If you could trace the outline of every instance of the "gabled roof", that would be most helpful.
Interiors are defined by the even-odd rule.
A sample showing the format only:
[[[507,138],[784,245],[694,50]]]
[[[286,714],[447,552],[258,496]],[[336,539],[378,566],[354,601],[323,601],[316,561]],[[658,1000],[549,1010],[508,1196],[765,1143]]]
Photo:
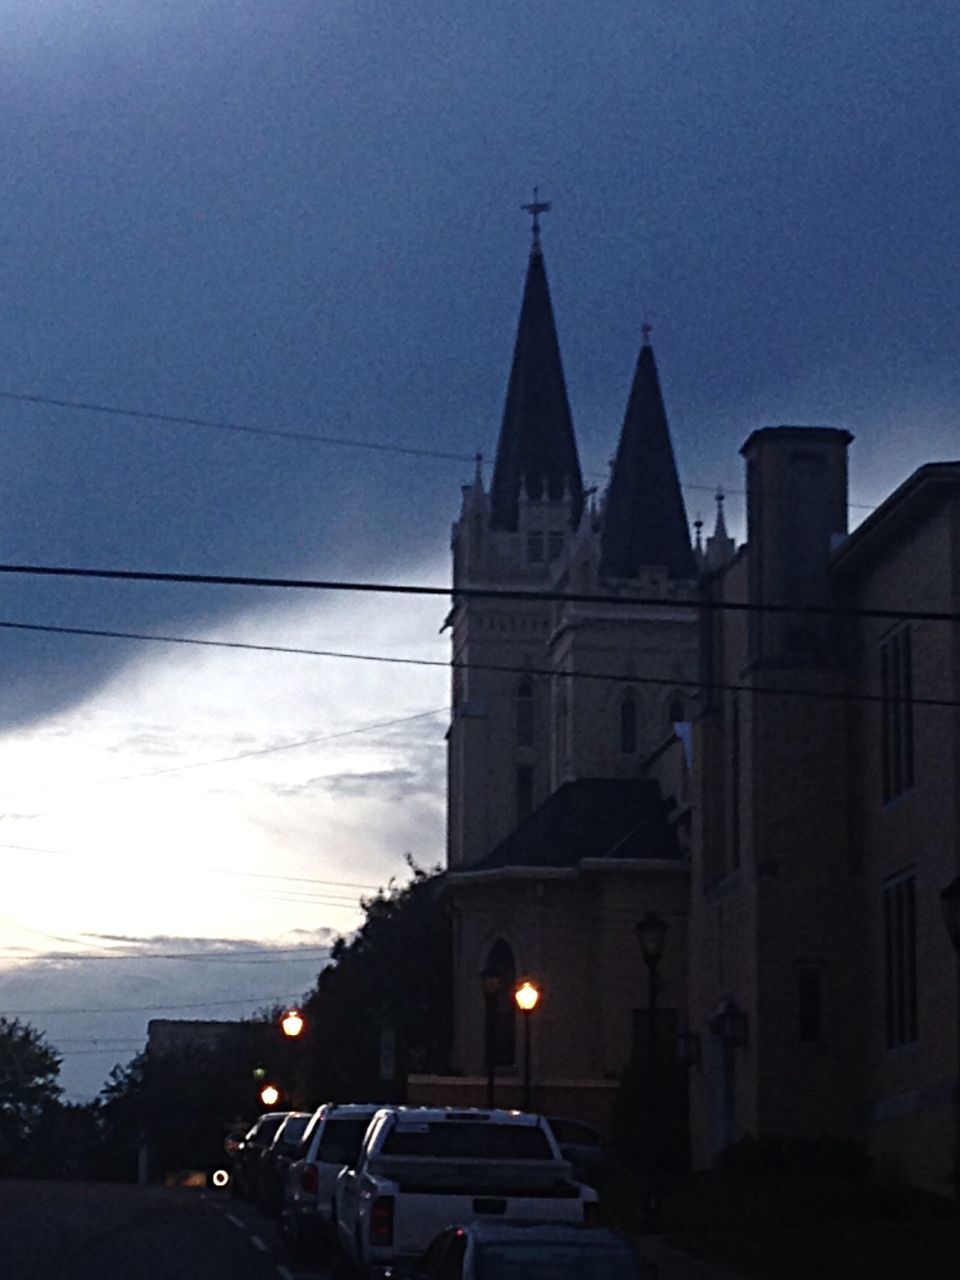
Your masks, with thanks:
[[[943,500],[960,492],[960,460],[925,464],[916,470],[840,544],[831,557],[831,570],[840,573],[855,573],[869,565],[874,558],[882,554],[892,541],[920,525]]]
[[[573,496],[573,522],[578,523],[583,503],[583,484],[543,256],[535,240],[528,267],[491,489],[491,529],[515,531],[518,524],[518,500],[522,490],[532,499],[561,500],[565,493]]]
[[[465,873],[507,867],[574,867],[585,859],[608,859],[612,862],[629,859],[681,859],[675,829],[667,821],[667,810],[657,785],[654,781],[601,779],[579,779],[564,784],[478,863],[462,869]]]
[[[641,567],[662,567],[674,578],[694,578],[697,571],[653,352],[648,342],[643,343],[637,362],[603,514],[600,572],[603,577],[633,578]]]

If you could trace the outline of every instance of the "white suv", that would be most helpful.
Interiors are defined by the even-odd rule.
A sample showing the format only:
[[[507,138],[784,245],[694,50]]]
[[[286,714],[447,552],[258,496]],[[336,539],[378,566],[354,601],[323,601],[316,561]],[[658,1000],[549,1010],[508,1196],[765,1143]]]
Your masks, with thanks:
[[[293,1255],[325,1254],[335,1241],[334,1196],[338,1176],[342,1168],[355,1164],[369,1122],[377,1112],[383,1110],[383,1104],[338,1104],[326,1103],[315,1112],[304,1132],[297,1155],[288,1168],[279,1230]]]

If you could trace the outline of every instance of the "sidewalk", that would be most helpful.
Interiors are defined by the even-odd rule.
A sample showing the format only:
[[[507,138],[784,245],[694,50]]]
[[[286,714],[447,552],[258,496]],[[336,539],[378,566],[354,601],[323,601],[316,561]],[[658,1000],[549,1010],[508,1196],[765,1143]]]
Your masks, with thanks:
[[[659,1280],[742,1280],[738,1274],[697,1258],[671,1246],[657,1236],[636,1237],[637,1250],[641,1257],[655,1264],[659,1269]]]

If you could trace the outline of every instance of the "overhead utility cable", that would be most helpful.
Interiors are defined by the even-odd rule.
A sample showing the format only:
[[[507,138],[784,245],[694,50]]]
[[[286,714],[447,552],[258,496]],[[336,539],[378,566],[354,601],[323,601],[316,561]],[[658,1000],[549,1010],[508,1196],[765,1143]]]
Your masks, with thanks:
[[[849,702],[886,703],[885,695],[841,690],[823,690],[728,683],[719,681],[684,680],[674,676],[666,677],[644,676],[629,672],[558,671],[551,668],[403,657],[229,641],[101,630],[0,622],[0,628],[11,627],[23,630],[124,639],[296,655],[410,666],[562,678],[574,680],[593,680],[633,685],[692,689],[710,692],[731,692]],[[920,697],[912,694],[908,699],[914,706],[959,707],[960,700]]]
[[[960,612],[882,608],[845,608],[833,606],[740,602],[710,599],[688,599],[653,596],[604,595],[515,588],[443,587],[344,580],[300,579],[245,575],[228,575],[17,564],[0,564],[0,574],[48,577],[288,590],[397,595],[440,598],[571,603],[625,607],[668,607],[682,610],[844,618],[868,618],[893,621],[915,621],[960,622]]]
[[[0,390],[0,400],[40,407],[51,407],[179,427],[189,427],[331,447],[348,448],[473,464],[478,461],[477,455],[432,449],[417,446],[311,432],[298,429],[283,429],[250,424],[242,424],[224,420],[134,409],[111,404],[81,401],[38,394]],[[718,486],[685,482],[681,487],[688,490],[716,493]],[[734,487],[723,487],[724,495],[745,496],[745,491]],[[850,503],[852,507],[874,510],[869,504]],[[605,482],[608,476],[591,472],[591,477]]]

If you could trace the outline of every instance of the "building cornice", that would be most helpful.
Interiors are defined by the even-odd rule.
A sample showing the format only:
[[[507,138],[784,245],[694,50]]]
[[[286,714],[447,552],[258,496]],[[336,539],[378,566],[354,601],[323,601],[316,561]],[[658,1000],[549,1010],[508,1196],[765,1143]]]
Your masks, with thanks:
[[[852,534],[834,551],[830,561],[831,570],[839,574],[855,573],[871,562],[891,541],[908,528],[916,528],[921,520],[933,513],[951,489],[960,495],[960,461],[928,464],[919,468],[864,520]]]

